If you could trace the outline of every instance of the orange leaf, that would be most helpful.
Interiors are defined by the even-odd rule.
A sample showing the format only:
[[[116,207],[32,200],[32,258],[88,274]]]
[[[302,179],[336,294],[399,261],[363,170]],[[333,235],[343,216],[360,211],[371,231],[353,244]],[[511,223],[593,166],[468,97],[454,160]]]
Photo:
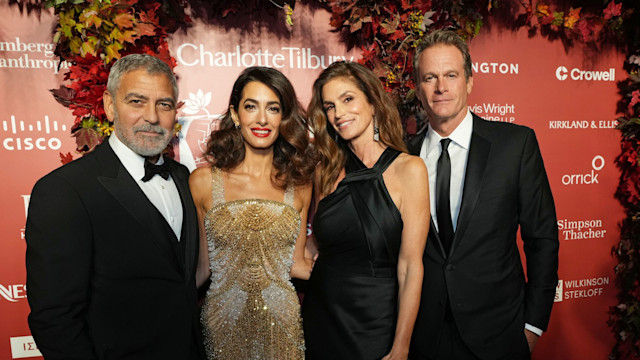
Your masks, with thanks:
[[[580,19],[580,15],[581,7],[575,9],[573,8],[570,9],[569,15],[564,18],[564,26],[567,28],[571,29],[575,26],[576,22]]]
[[[92,26],[96,27],[94,28],[98,28],[100,27],[102,23],[102,19],[94,14],[93,14],[87,18],[86,25],[87,27]]]
[[[537,12],[538,12],[544,16],[548,16],[550,15],[549,10],[549,6],[538,3],[536,7]]]
[[[131,30],[126,30],[121,36],[121,40],[125,42],[132,43],[136,40],[137,36],[137,34],[135,31]]]
[[[155,26],[152,24],[142,23],[138,23],[135,29],[140,37],[143,36],[155,36]]]
[[[114,23],[118,25],[118,27],[122,29],[125,28],[132,28],[134,24],[134,19],[133,15],[126,13],[122,13],[117,15],[114,19]]]

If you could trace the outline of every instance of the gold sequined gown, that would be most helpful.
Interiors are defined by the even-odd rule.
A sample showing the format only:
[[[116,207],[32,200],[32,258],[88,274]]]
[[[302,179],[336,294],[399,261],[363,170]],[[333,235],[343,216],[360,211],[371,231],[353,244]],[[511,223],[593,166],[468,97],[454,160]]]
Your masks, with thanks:
[[[294,246],[300,230],[301,219],[299,213],[293,206],[294,194],[293,187],[286,188],[283,202],[256,199],[238,200],[225,202],[222,172],[218,169],[212,169],[213,205],[205,217],[205,226],[208,243],[212,282],[207,292],[201,315],[205,346],[209,359],[256,359],[293,360],[304,359],[304,345],[298,297],[290,280],[289,271],[293,263]]]

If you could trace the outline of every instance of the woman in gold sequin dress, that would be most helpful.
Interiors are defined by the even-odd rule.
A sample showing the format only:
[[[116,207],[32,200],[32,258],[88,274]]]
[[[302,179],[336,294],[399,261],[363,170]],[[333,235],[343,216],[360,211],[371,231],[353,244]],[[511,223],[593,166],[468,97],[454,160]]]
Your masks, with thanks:
[[[201,318],[205,345],[209,359],[303,359],[305,350],[298,297],[291,282],[291,277],[309,279],[312,263],[305,255],[307,213],[311,196],[311,179],[315,165],[314,152],[309,150],[308,133],[303,111],[289,81],[277,69],[254,67],[244,70],[233,86],[228,110],[221,121],[219,130],[212,133],[205,152],[212,167],[199,168],[191,174],[190,185],[199,216],[201,244],[197,280],[199,286],[209,278],[211,282],[203,305]]]

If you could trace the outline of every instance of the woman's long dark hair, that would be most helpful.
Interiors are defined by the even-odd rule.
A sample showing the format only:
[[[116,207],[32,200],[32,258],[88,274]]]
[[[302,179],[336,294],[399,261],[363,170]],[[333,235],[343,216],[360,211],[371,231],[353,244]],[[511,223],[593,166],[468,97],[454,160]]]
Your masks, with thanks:
[[[227,171],[237,166],[244,160],[245,154],[244,140],[240,131],[236,129],[231,117],[231,105],[235,109],[239,109],[239,103],[246,85],[251,82],[258,82],[265,85],[275,92],[280,101],[282,109],[282,118],[279,130],[279,135],[273,146],[273,165],[276,170],[274,181],[276,185],[283,188],[291,184],[296,185],[302,185],[307,184],[311,181],[317,161],[316,153],[310,145],[309,140],[309,129],[305,119],[305,113],[298,100],[290,81],[280,72],[272,68],[264,67],[251,67],[244,70],[235,82],[230,97],[229,106],[220,123],[219,130],[213,131],[207,144],[205,155],[212,166]]]

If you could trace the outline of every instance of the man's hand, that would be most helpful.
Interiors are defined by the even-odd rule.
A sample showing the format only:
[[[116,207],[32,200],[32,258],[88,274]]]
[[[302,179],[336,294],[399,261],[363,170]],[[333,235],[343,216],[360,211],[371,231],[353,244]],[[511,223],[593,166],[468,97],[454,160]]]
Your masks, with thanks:
[[[533,350],[538,340],[539,336],[536,334],[526,329],[523,331],[525,332],[525,336],[527,340],[529,347],[530,352],[533,352]]]

